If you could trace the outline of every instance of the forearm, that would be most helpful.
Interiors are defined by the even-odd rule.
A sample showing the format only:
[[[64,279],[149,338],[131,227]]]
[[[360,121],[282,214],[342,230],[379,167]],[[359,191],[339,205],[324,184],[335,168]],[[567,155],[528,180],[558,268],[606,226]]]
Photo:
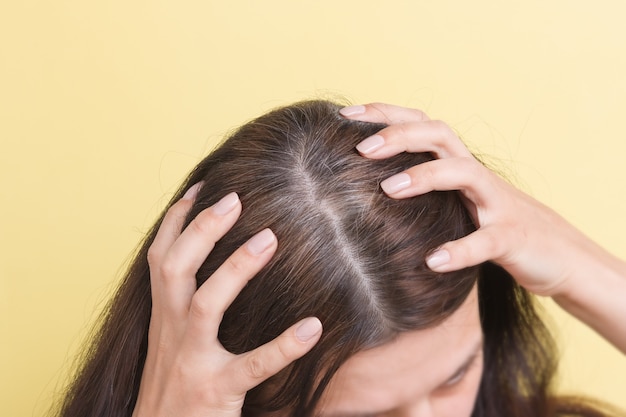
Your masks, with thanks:
[[[620,350],[626,355],[626,263],[594,244],[590,243],[583,257],[572,262],[572,270],[566,286],[553,298],[560,306],[596,331]]]

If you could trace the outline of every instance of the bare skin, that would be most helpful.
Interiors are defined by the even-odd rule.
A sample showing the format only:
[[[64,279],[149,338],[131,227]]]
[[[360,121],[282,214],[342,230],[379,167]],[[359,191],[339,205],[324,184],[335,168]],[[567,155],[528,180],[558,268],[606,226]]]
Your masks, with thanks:
[[[476,287],[461,307],[440,325],[428,329],[406,332],[394,340],[379,347],[357,353],[341,366],[325,392],[320,405],[320,417],[409,417],[414,416],[469,417],[473,410],[482,374],[482,333],[479,316],[477,292]]]

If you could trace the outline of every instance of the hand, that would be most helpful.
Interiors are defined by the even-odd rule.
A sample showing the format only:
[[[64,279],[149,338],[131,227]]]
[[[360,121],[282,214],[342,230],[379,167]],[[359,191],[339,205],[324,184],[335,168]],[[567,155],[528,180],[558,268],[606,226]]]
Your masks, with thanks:
[[[573,273],[572,268],[578,268],[571,259],[584,259],[594,247],[592,242],[552,210],[510,185],[477,161],[453,131],[443,122],[430,120],[422,111],[381,104],[371,104],[343,109],[342,114],[350,119],[389,124],[387,128],[360,143],[357,148],[364,157],[375,159],[386,158],[402,152],[432,152],[438,159],[414,167],[383,181],[380,186],[391,198],[406,198],[436,190],[459,190],[479,230],[466,237],[443,245],[430,255],[427,262],[431,269],[441,272],[456,270],[491,260],[508,270],[522,286],[537,294],[554,295],[559,293]]]
[[[383,181],[380,186],[391,198],[406,198],[437,190],[459,190],[478,228],[474,233],[455,241],[445,243],[428,257],[427,263],[431,269],[441,272],[456,270],[490,260],[502,266],[524,287],[535,294],[552,296],[559,305],[591,327],[626,354],[626,295],[626,264],[589,239],[552,210],[508,184],[475,159],[452,130],[441,121],[432,121],[421,111],[381,104],[371,104],[363,106],[353,106],[340,110],[344,117],[367,122],[386,123],[388,127],[357,145],[359,152],[367,158],[384,158],[403,152],[430,152],[439,158],[408,169]]]
[[[215,244],[235,223],[241,211],[241,204],[236,193],[229,194],[212,207],[201,212],[181,234],[181,225],[201,184],[195,184],[184,197],[169,209],[148,252],[153,305],[149,333],[147,358],[142,377],[139,394],[133,417],[186,416],[240,416],[245,396],[248,391],[310,350],[321,336],[321,322],[315,318],[307,318],[288,329],[276,339],[254,350],[241,355],[231,354],[222,347],[217,338],[218,329],[223,313],[245,285],[271,258],[277,247],[277,240],[269,229],[261,231],[240,248],[196,291],[195,275]]]

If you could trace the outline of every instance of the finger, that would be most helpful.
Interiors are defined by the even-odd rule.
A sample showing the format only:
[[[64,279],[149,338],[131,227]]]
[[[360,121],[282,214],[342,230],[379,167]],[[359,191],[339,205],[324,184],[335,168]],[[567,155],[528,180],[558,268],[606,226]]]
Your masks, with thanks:
[[[199,190],[204,183],[200,182],[190,187],[184,195],[182,199],[172,205],[168,210],[163,219],[155,237],[147,252],[147,257],[150,269],[151,292],[153,308],[153,318],[158,319],[160,311],[161,288],[159,274],[159,266],[163,260],[167,252],[174,243],[180,234],[185,218],[195,199]]]
[[[487,226],[481,228],[467,236],[455,241],[447,242],[426,258],[426,262],[429,268],[436,272],[449,272],[480,264],[490,260],[496,260],[504,256],[504,245],[502,243],[502,233],[498,233],[495,226],[491,227]]]
[[[409,122],[416,122],[429,120],[428,116],[420,110],[391,105],[382,103],[370,103],[370,104],[345,107],[340,110],[340,114],[349,119],[375,123],[393,124]]]
[[[241,204],[236,193],[230,193],[224,197],[213,206],[202,211],[194,218],[171,247],[158,267],[161,282],[163,305],[174,320],[179,320],[187,314],[191,299],[196,289],[196,274],[199,268],[213,249],[216,242],[224,236],[234,225],[241,211]]]
[[[175,203],[169,208],[160,225],[154,240],[151,245],[148,252],[148,260],[158,264],[160,261],[179,236],[182,228],[183,223],[189,210],[190,209],[202,183],[197,183],[191,187],[184,195],[182,199]]]
[[[355,147],[364,156],[374,159],[386,158],[404,152],[431,152],[438,158],[461,157],[473,157],[469,151],[451,128],[442,121],[433,120],[418,122],[408,122],[393,124],[361,142]]]
[[[251,238],[245,245],[235,251],[194,294],[190,309],[190,328],[199,335],[197,348],[207,347],[200,344],[203,339],[212,344],[216,336],[223,314],[247,283],[270,260],[277,247],[276,237],[270,229],[265,229]],[[206,335],[212,336],[208,339]]]
[[[235,392],[246,392],[280,371],[293,362],[308,353],[319,339],[322,333],[322,325],[318,318],[311,317],[303,320],[288,329],[275,339],[268,343],[252,351],[238,357],[236,362],[238,370],[232,374],[228,383]]]
[[[493,182],[496,176],[490,171],[473,158],[450,158],[430,161],[413,167],[403,172],[381,181],[381,187],[388,196],[398,199],[424,194],[431,191],[441,191],[458,190],[473,203],[480,206],[488,206],[489,200],[493,198]]]

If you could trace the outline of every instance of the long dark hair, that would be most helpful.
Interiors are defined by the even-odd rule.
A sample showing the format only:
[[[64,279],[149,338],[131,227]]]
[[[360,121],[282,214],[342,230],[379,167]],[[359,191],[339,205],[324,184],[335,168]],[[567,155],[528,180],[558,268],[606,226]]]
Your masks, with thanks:
[[[374,161],[359,157],[354,145],[385,126],[345,120],[338,113],[339,105],[324,101],[308,101],[278,109],[243,126],[194,169],[171,202],[177,201],[188,188],[200,181],[204,182],[185,224],[230,191],[238,192],[244,208],[240,220],[217,245],[196,276],[200,286],[234,250],[262,228],[271,227],[279,240],[279,249],[268,265],[250,282],[227,311],[220,326],[219,339],[226,349],[235,353],[245,352],[273,339],[299,319],[316,315],[324,324],[324,334],[310,353],[246,395],[243,416],[251,416],[264,411],[290,409],[294,417],[310,416],[334,372],[352,354],[387,342],[401,332],[426,328],[439,324],[460,306],[478,280],[482,326],[485,340],[485,366],[474,417],[545,416],[569,412],[587,416],[595,416],[588,406],[573,407],[550,396],[549,386],[556,368],[553,342],[536,312],[531,298],[503,269],[490,264],[441,275],[426,268],[424,260],[428,252],[444,242],[466,236],[476,228],[456,192],[438,192],[400,201],[387,198],[379,187],[381,179],[433,158],[430,154],[402,154],[389,159]],[[146,354],[151,305],[147,251],[161,222],[162,216],[146,237],[111,303],[85,356],[83,365],[62,402],[59,415],[65,417],[105,416],[128,417],[134,408]]]

